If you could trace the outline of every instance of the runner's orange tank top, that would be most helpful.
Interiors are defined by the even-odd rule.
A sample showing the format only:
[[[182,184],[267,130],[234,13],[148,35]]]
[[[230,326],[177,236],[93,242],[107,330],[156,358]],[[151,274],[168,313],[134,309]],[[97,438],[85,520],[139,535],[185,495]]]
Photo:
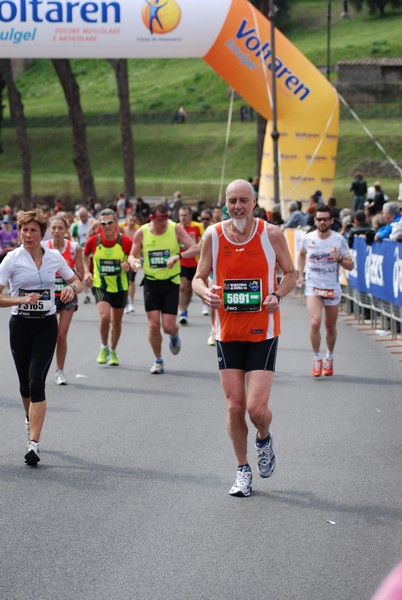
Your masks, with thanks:
[[[72,249],[72,245],[70,240],[66,239],[65,242],[65,248],[63,252],[61,254],[71,268],[73,269],[75,264],[75,255],[73,255]],[[49,248],[53,249],[54,248],[53,241],[51,238],[49,241],[48,239],[48,244]]]
[[[223,342],[236,341],[247,341],[258,342],[278,336],[280,332],[280,311],[274,315],[268,313],[263,303],[267,295],[276,290],[276,254],[270,242],[264,220],[256,219],[257,223],[251,238],[244,243],[236,243],[229,240],[224,231],[223,222],[215,225],[212,234],[212,252],[213,280],[215,284],[221,286],[221,291],[223,303],[215,315],[215,339]]]

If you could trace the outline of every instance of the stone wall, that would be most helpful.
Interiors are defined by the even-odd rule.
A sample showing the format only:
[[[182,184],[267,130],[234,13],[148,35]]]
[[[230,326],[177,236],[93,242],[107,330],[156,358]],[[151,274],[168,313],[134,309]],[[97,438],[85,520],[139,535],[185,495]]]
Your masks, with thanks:
[[[363,59],[359,61],[341,61],[337,63],[337,72],[338,78],[335,86],[339,93],[351,104],[356,103],[399,102],[402,95],[402,59],[395,58],[391,59],[382,58],[380,59]]]

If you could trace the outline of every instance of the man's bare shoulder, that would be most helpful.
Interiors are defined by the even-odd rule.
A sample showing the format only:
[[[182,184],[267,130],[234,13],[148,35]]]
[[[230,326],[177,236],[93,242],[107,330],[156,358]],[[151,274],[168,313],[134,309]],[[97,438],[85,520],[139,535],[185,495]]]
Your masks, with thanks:
[[[205,229],[203,236],[205,240],[206,237],[211,237],[214,229],[215,227],[215,225],[211,225]]]

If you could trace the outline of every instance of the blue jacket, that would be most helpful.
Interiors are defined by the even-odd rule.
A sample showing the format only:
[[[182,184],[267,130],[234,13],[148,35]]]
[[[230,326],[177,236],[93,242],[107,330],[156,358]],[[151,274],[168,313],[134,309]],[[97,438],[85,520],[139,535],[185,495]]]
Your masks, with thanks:
[[[402,215],[397,215],[391,223],[385,225],[377,230],[376,234],[376,238],[381,241],[384,239],[389,238],[392,232],[392,224],[396,223],[400,221],[402,217]]]

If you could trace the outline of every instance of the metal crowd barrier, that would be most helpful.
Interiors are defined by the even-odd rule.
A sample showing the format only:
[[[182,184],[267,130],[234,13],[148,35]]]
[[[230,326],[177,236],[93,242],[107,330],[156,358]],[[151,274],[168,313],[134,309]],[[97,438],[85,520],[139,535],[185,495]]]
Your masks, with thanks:
[[[342,299],[345,311],[349,314],[352,314],[360,323],[369,320],[372,328],[375,329],[380,328],[384,331],[389,331],[393,339],[401,337],[402,321],[402,311],[401,306],[387,302],[376,297],[369,293],[364,292],[360,292],[355,288],[349,285],[342,285]]]

